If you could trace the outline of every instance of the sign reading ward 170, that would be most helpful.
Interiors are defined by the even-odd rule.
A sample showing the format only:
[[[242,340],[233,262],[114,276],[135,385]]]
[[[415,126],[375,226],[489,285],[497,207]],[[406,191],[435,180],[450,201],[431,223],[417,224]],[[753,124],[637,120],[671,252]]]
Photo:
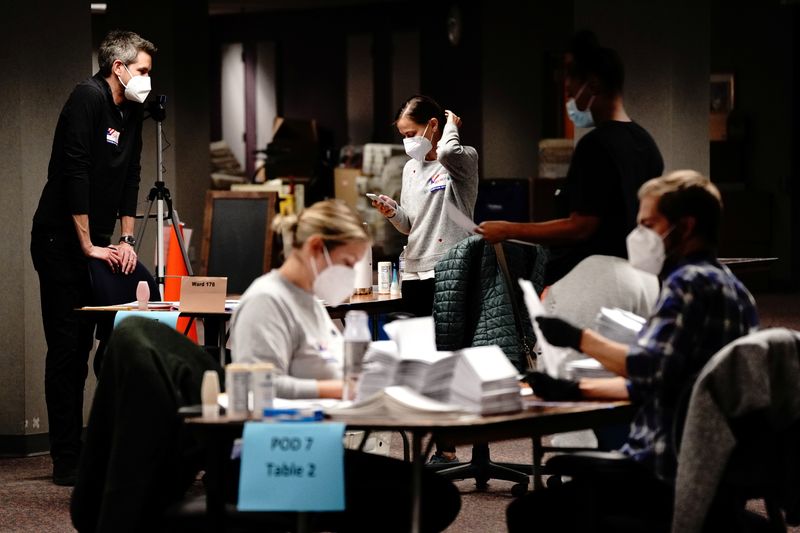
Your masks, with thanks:
[[[340,511],[345,509],[344,488],[344,453],[343,444],[344,424],[334,423],[273,423],[251,422],[245,424],[243,436],[238,508],[242,511]]]

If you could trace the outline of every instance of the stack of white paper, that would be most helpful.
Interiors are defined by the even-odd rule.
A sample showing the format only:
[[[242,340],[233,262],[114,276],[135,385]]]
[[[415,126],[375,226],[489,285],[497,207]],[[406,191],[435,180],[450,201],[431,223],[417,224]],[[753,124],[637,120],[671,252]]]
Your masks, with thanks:
[[[356,395],[356,401],[372,396],[379,391],[394,384],[394,377],[400,360],[396,343],[392,341],[375,341],[370,344],[364,357],[362,374],[359,380]]]
[[[394,385],[406,386],[427,396],[440,401],[448,401],[453,372],[459,353],[435,351],[431,353],[422,352],[416,355],[401,355],[393,341],[377,341],[370,344],[364,359],[364,368],[357,388],[356,402],[368,398],[386,387]]]
[[[403,358],[399,363],[395,377],[395,385],[404,385],[434,399],[441,401],[448,401],[451,383],[453,378],[453,372],[459,357],[458,352],[443,352],[439,351],[426,356],[422,355],[417,358]]]
[[[385,417],[401,419],[416,418],[432,418],[443,419],[456,418],[465,414],[459,406],[437,401],[427,397],[404,386],[392,386],[384,389],[364,400],[354,404],[326,409],[326,414],[332,418],[381,418]]]
[[[613,377],[616,375],[608,370],[597,360],[590,358],[581,359],[568,361],[565,366],[566,378],[576,380],[583,378],[598,378]]]
[[[610,308],[602,307],[595,320],[598,333],[612,340],[630,345],[635,343],[637,335],[642,328],[646,320],[634,313],[617,308]]]
[[[517,371],[498,346],[485,346],[463,349],[456,363],[450,393],[450,402],[464,406],[467,411],[484,415],[498,413],[519,411],[522,407]]]
[[[392,340],[373,342],[365,355],[364,364],[353,409],[363,407],[370,411],[369,403],[382,391],[393,386],[404,387],[433,401],[450,402],[462,406],[470,412],[486,414],[521,410],[521,402],[517,371],[499,347],[491,346],[470,348],[454,352],[436,351],[433,319],[428,317],[391,322],[384,328]]]

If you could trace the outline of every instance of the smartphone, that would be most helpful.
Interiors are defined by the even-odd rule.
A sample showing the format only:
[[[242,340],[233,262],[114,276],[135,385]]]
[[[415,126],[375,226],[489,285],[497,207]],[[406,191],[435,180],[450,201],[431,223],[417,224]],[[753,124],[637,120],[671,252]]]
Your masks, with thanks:
[[[393,206],[384,200],[378,195],[370,193],[366,193],[366,196],[371,200],[390,208],[394,209],[394,206]]]

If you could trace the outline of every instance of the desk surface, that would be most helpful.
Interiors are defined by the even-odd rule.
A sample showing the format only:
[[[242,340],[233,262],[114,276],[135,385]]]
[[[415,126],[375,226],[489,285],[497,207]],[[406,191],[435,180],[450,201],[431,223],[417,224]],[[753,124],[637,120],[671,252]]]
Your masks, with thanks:
[[[348,428],[368,430],[402,430],[443,435],[456,443],[467,442],[505,440],[602,426],[629,421],[636,409],[628,402],[591,402],[547,403],[525,398],[523,410],[515,413],[484,416],[471,416],[454,419],[427,419],[414,417],[405,419],[355,417],[351,418],[336,418],[337,422],[344,422]],[[230,418],[223,416],[218,419],[209,419],[198,417],[185,419],[187,424],[208,430],[238,431],[250,419]]]
[[[383,313],[395,312],[401,309],[402,296],[399,294],[381,294],[377,293],[376,287],[373,287],[373,293],[364,295],[352,295],[347,302],[334,307],[326,306],[328,313],[332,319],[343,319],[349,310],[362,310],[375,315]],[[377,330],[373,331],[373,340],[377,340]],[[373,321],[373,328],[377,328],[377,321]]]
[[[383,308],[396,309],[402,298],[401,294],[380,294],[374,291],[370,294],[362,295],[352,295],[348,301],[337,306],[331,306],[326,304],[326,308],[333,314],[341,313],[343,315],[347,310],[360,309],[370,311]],[[138,310],[137,306],[129,304],[118,304],[120,305],[96,306],[86,306],[76,310],[85,312],[112,312]],[[233,310],[226,310],[222,312],[191,312],[181,311],[181,316],[192,316],[201,317],[209,315],[231,315]],[[180,311],[172,306],[161,304],[178,304],[178,302],[150,302],[156,307],[151,307],[148,311]],[[228,297],[228,301],[239,300]]]
[[[422,439],[429,434],[433,434],[435,438],[444,438],[455,444],[486,442],[531,437],[534,441],[534,455],[536,455],[536,443],[541,436],[559,432],[601,427],[611,424],[627,422],[633,415],[635,407],[627,402],[577,402],[557,405],[537,403],[529,398],[525,398],[523,411],[515,413],[457,419],[434,420],[428,419],[373,419],[355,418],[342,420],[350,429],[409,431],[412,436],[412,482],[410,489],[412,496],[411,517],[412,533],[421,532],[422,486],[422,473],[424,461],[429,450],[422,451]],[[221,529],[225,521],[224,506],[225,469],[230,453],[229,443],[242,433],[245,419],[232,419],[224,418],[211,420],[200,417],[184,420],[207,445],[207,507],[211,523]]]

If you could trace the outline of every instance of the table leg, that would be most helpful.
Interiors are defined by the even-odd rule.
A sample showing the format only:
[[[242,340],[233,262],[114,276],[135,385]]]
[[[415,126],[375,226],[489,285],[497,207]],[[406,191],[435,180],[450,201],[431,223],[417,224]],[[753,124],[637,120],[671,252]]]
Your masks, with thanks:
[[[224,531],[225,512],[224,489],[224,473],[226,457],[223,448],[222,439],[216,436],[212,436],[206,440],[207,449],[206,480],[206,509],[212,531]]]
[[[372,326],[372,340],[376,342],[379,338],[379,314],[374,312],[371,316]]]
[[[412,512],[411,533],[420,533],[422,517],[421,515],[422,495],[422,478],[425,456],[422,452],[422,445],[423,433],[418,431],[412,431]]]
[[[307,533],[311,531],[310,525],[309,514],[306,512],[297,512],[296,529],[296,533]]]
[[[225,349],[226,341],[226,326],[227,324],[225,320],[220,320],[219,325],[218,339],[219,347],[219,352],[220,366],[224,369],[226,362],[226,347]]]
[[[541,436],[537,436],[532,437],[533,479],[533,486],[534,490],[538,490],[544,488],[541,471],[542,469],[542,460],[544,455]]]

